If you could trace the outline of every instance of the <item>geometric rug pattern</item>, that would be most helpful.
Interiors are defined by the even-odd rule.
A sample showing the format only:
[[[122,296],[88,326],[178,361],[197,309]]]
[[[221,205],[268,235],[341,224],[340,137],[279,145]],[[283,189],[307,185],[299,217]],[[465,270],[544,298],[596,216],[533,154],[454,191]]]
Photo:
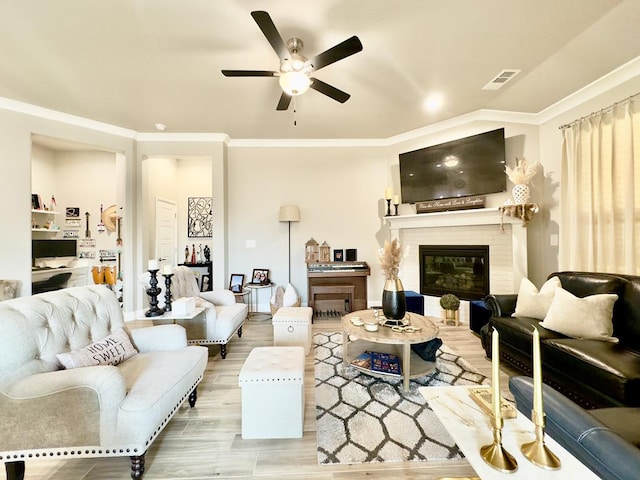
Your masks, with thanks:
[[[438,350],[435,371],[431,374],[411,380],[409,392],[404,392],[402,379],[389,377],[384,379],[372,377],[349,365],[342,365],[342,332],[329,333],[318,333],[314,335],[315,390],[319,464],[420,461],[458,459],[465,457],[418,391],[418,387],[442,385],[478,385],[488,383],[488,379],[444,345]]]

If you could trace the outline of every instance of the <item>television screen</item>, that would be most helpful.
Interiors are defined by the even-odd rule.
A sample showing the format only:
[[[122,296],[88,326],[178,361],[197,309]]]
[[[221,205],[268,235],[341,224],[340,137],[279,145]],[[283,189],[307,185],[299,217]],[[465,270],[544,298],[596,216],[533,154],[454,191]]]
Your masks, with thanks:
[[[41,258],[68,257],[75,257],[77,254],[77,241],[74,239],[52,239],[48,240],[40,239],[32,239],[32,259]]]
[[[504,128],[405,153],[399,155],[400,176],[402,203],[409,203],[448,198],[488,194],[506,191],[505,154]]]

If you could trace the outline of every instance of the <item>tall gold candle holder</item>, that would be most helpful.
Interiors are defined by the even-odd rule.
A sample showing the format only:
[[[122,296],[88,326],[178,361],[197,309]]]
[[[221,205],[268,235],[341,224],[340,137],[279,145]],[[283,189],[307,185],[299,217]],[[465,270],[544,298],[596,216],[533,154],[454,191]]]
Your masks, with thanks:
[[[544,413],[532,409],[532,421],[535,427],[535,440],[531,442],[521,445],[521,451],[525,457],[535,465],[547,470],[557,470],[561,468],[561,461],[556,455],[551,452],[545,443],[544,439],[545,417]]]
[[[491,414],[490,419],[493,432],[493,443],[481,447],[480,452],[481,456],[486,463],[495,469],[503,473],[512,473],[516,471],[518,467],[516,459],[503,448],[502,441],[502,432],[503,422],[502,418]]]

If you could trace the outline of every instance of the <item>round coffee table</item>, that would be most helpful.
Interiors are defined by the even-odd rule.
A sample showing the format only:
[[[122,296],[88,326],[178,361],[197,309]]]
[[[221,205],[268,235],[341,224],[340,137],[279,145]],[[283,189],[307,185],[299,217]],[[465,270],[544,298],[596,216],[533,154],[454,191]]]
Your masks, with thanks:
[[[352,312],[342,316],[343,340],[343,365],[349,364],[365,351],[372,351],[397,355],[401,360],[401,365],[404,391],[408,391],[410,379],[425,375],[435,370],[435,362],[426,362],[411,350],[411,345],[426,342],[435,338],[439,331],[437,326],[427,317],[411,312],[407,313],[405,319],[411,327],[420,328],[415,332],[404,331],[402,332],[394,331],[391,327],[380,325],[377,331],[367,331],[364,326],[354,325],[351,321],[351,317],[357,317],[364,322],[374,320],[374,311],[370,309]],[[382,372],[367,370],[367,374],[379,377],[386,377],[393,376]]]

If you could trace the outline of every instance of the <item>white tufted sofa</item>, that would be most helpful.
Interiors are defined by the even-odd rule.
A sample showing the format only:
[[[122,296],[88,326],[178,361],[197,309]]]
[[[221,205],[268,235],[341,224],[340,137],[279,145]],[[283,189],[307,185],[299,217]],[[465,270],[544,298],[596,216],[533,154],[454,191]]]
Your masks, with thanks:
[[[103,285],[71,288],[0,302],[0,459],[5,465],[8,479],[20,479],[24,477],[25,460],[47,457],[84,457],[129,456],[131,460],[131,478],[140,479],[144,471],[144,455],[148,448],[186,399],[194,406],[196,398],[196,387],[203,377],[209,353],[205,347],[188,346],[184,327],[170,325],[133,329],[129,332],[133,344],[139,353],[117,365],[92,366],[65,370],[58,361],[55,354],[79,349],[124,327],[123,315],[114,293]]]
[[[171,289],[173,300],[185,297],[191,297],[195,298],[196,307],[203,307],[205,311],[204,318],[198,317],[188,320],[179,320],[175,322],[185,327],[189,344],[198,344],[202,345],[219,344],[221,351],[221,357],[225,359],[227,352],[227,344],[236,332],[241,337],[242,329],[248,313],[248,305],[243,303],[236,303],[234,294],[229,290],[219,290],[200,292],[198,282],[191,268],[183,266],[173,268],[173,273]],[[158,322],[160,316],[153,320]]]

